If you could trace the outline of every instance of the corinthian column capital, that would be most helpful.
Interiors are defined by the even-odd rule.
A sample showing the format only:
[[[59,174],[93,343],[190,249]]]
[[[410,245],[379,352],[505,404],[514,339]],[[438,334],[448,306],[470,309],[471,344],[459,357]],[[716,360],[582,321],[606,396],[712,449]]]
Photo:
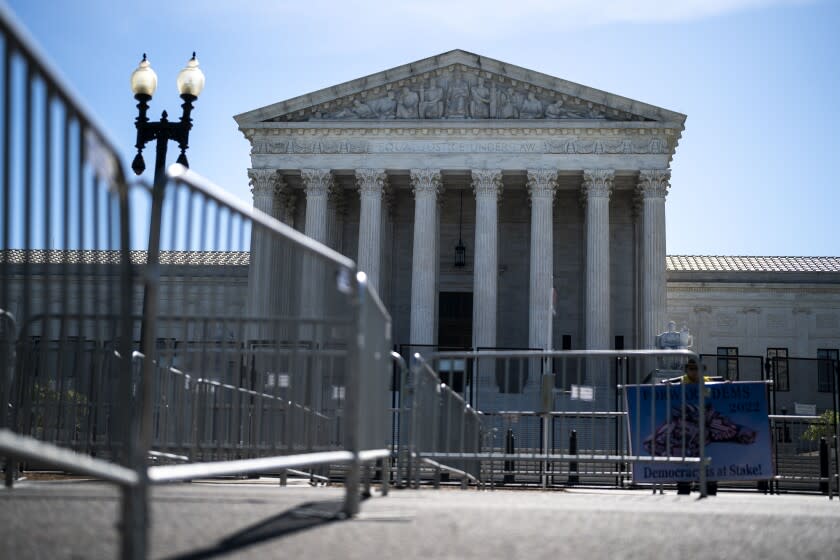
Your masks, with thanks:
[[[381,197],[384,191],[387,187],[387,176],[384,169],[357,169],[355,172],[356,182],[361,197],[372,196]]]
[[[307,197],[316,196],[327,196],[334,186],[334,179],[330,169],[301,169],[301,173]]]
[[[638,189],[638,194],[643,198],[666,198],[670,184],[670,169],[650,169],[650,170],[640,170]]]
[[[527,189],[531,199],[540,198],[547,198],[553,200],[557,185],[557,178],[558,174],[556,170],[548,169],[527,170]]]
[[[584,196],[588,199],[597,197],[602,198],[609,198],[613,188],[614,170],[597,169],[595,170],[584,170],[584,177],[582,189]]]
[[[410,169],[410,178],[411,186],[416,198],[422,195],[432,195],[436,197],[442,192],[442,183],[440,170],[434,169]]]
[[[278,169],[257,169],[249,168],[247,171],[252,194],[255,198],[260,197],[272,197],[282,191],[285,185]]]
[[[502,173],[500,169],[491,169],[487,170],[471,170],[473,188],[476,197],[483,196],[488,196],[497,197],[501,193],[503,188],[502,179]]]

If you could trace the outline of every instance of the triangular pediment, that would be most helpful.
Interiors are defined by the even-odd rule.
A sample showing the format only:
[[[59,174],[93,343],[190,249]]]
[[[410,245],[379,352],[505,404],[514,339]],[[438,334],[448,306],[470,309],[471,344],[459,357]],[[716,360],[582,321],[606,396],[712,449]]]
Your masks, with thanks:
[[[685,120],[685,115],[460,50],[449,52],[247,112],[234,117],[241,128],[257,123],[328,121],[445,120],[486,120],[499,119],[556,120],[645,121],[673,123],[681,127]]]

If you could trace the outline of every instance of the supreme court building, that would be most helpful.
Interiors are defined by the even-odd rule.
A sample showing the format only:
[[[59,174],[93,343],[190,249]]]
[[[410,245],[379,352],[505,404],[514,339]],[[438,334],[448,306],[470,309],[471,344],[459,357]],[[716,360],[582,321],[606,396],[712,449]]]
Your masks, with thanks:
[[[395,343],[488,348],[649,348],[666,323],[665,199],[670,185],[669,166],[684,127],[685,115],[463,51],[456,50],[237,115],[234,119],[252,146],[250,176],[256,207],[357,261],[393,315]],[[271,290],[266,286],[249,286],[249,290]]]

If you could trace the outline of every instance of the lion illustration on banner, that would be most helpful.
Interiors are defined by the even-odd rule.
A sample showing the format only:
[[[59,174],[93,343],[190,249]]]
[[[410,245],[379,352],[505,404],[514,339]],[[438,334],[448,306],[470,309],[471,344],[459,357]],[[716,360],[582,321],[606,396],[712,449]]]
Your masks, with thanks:
[[[673,407],[669,420],[663,423],[649,436],[642,442],[645,448],[652,456],[680,455],[691,456],[699,456],[699,409],[697,405],[685,405],[685,416],[683,416],[681,407]],[[711,404],[707,404],[705,416],[705,444],[720,443],[736,443],[746,445],[753,444],[756,440],[757,435],[756,431],[746,426],[738,424],[714,409]]]

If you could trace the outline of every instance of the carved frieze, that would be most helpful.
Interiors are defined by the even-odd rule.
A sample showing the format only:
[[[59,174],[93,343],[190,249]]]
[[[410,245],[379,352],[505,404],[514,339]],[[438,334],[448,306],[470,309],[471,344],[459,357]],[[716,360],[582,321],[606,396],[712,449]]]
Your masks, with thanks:
[[[604,154],[653,155],[670,153],[675,142],[668,142],[664,137],[647,135],[636,139],[617,139],[606,136],[594,137],[587,134],[558,137],[545,140],[540,139],[470,140],[456,139],[450,140],[414,139],[402,141],[387,139],[378,140],[325,138],[292,136],[284,138],[255,137],[252,142],[252,155],[279,154],[366,154],[389,153],[528,153],[600,155]],[[403,131],[390,131],[398,135]]]
[[[336,100],[326,102],[271,119],[278,122],[325,120],[459,119],[587,119],[625,121],[643,121],[651,119],[516,80],[497,74],[457,65],[453,65],[412,79],[394,82]]]

